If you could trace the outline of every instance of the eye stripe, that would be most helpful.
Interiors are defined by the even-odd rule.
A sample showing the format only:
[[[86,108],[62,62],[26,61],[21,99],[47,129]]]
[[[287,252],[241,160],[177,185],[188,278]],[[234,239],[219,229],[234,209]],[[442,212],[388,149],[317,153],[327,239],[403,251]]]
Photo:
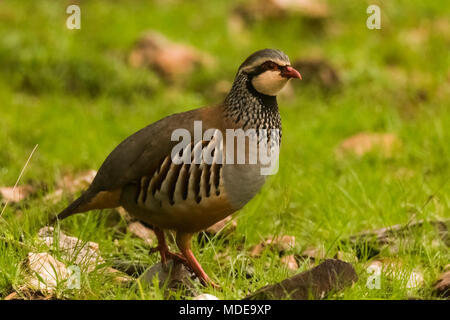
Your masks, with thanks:
[[[247,72],[247,73],[250,77],[251,78],[258,75],[263,73],[263,72],[271,70],[271,71],[275,71],[279,70],[284,67],[282,66],[281,66],[274,62],[270,60],[266,61],[260,65]]]

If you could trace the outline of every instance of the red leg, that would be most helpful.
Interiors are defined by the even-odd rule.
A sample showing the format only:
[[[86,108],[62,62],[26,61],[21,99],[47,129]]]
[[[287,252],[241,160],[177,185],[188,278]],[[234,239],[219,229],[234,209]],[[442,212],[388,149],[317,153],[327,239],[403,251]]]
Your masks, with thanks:
[[[181,252],[187,261],[188,265],[200,279],[204,284],[209,284],[215,288],[219,288],[219,286],[213,282],[211,280],[207,274],[204,271],[200,264],[195,257],[191,249],[191,240],[192,234],[187,233],[183,233],[177,232],[177,236],[176,241],[179,248]]]
[[[186,259],[181,255],[177,253],[173,253],[169,251],[169,249],[165,240],[165,236],[163,230],[162,230],[158,228],[154,228],[154,232],[158,240],[158,245],[157,247],[150,250],[150,254],[156,251],[159,251],[161,256],[161,261],[163,265],[167,265],[167,259],[177,260],[180,261],[185,264],[187,263]]]

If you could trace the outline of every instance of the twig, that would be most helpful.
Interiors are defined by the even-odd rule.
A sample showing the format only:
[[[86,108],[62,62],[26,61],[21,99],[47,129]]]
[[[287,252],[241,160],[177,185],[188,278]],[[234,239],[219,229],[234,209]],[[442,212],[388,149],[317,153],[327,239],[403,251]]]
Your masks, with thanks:
[[[12,194],[13,193],[14,195],[14,192],[25,170],[28,165],[30,160],[38,146],[38,144],[36,144],[28,158],[23,168],[22,169],[20,174],[13,188]],[[7,200],[1,212],[0,213],[0,217],[1,217],[6,208],[9,203],[10,199],[7,199]]]
[[[413,222],[409,222],[405,225],[399,224],[380,229],[365,231],[349,237],[350,242],[354,243],[362,241],[366,241],[372,239],[381,244],[386,244],[390,242],[390,238],[411,232],[413,229],[417,229],[421,227],[425,224],[429,224],[437,228],[441,235],[444,240],[446,239],[447,235],[447,226],[450,222],[450,220],[435,220],[427,221],[421,220]]]

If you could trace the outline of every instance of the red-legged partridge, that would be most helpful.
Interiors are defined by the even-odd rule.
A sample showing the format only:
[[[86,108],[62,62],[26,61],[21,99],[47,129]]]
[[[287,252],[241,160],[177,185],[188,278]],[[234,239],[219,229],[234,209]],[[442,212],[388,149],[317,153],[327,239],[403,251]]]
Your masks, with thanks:
[[[112,208],[122,206],[134,217],[153,226],[158,239],[158,248],[163,263],[169,258],[181,259],[203,282],[214,285],[194,256],[191,250],[191,238],[193,234],[205,229],[241,208],[254,197],[265,181],[264,167],[272,163],[262,161],[258,153],[264,144],[269,153],[278,148],[281,140],[281,121],[276,96],[291,78],[301,78],[300,73],[290,66],[289,58],[280,50],[264,49],[254,53],[245,60],[239,68],[231,89],[223,103],[168,116],[138,131],[119,144],[104,161],[91,185],[85,192],[58,215],[59,220],[74,214],[96,209]],[[165,228],[176,231],[176,242],[182,254],[169,253],[164,235]],[[237,136],[242,132],[249,133],[244,139],[244,146]],[[251,148],[251,141],[256,141],[257,149]],[[189,140],[180,143],[184,136]]]

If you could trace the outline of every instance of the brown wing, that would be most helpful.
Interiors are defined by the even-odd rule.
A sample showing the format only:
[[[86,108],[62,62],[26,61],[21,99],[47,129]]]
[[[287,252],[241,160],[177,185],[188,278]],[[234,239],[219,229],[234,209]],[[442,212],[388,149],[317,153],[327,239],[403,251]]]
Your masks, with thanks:
[[[203,108],[176,114],[166,117],[144,128],[130,136],[117,146],[107,157],[87,191],[58,215],[61,219],[75,213],[101,208],[115,207],[119,205],[120,191],[123,187],[131,183],[139,183],[143,176],[152,176],[166,156],[170,154],[172,149],[179,141],[171,141],[172,132],[176,129],[183,128],[188,130],[193,137],[194,121],[202,121],[204,130],[218,125],[209,119],[217,117],[217,112],[221,111],[220,106]]]

